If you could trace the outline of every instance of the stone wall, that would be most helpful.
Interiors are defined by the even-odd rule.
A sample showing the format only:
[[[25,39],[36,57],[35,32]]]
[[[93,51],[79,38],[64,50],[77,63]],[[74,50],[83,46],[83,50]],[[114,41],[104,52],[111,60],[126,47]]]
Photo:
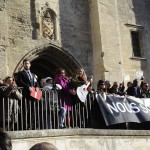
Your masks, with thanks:
[[[149,74],[148,63],[149,65],[149,48],[150,46],[148,40],[150,39],[149,34],[149,30],[150,30],[148,26],[150,22],[148,6],[150,6],[150,2],[147,0],[142,1],[140,0],[97,0],[95,1],[89,0],[90,4],[90,11],[92,34],[93,49],[94,63],[94,68],[96,76],[96,81],[101,78],[113,81],[115,80],[122,81],[125,75],[130,75],[130,80],[134,80],[136,71],[140,70],[144,72],[144,76],[146,77],[147,81],[150,81]],[[142,55],[144,59],[138,58],[133,58],[133,55],[131,39],[131,31],[135,31],[139,30],[142,36],[140,40]],[[139,24],[143,28],[141,29],[137,28]],[[129,24],[131,26],[126,26],[125,24]]]
[[[62,1],[56,0],[22,0],[20,1],[16,0],[6,1],[0,0],[0,20],[2,20],[0,23],[1,27],[0,28],[0,60],[2,64],[0,68],[0,77],[4,77],[7,75],[11,75],[15,69],[20,60],[29,52],[36,48],[40,47],[40,46],[45,44],[52,43],[57,46],[65,50],[66,51],[77,60],[79,64],[85,68],[89,75],[92,73],[92,49],[90,28],[89,9],[87,0],[79,1],[81,0],[60,0]],[[39,10],[44,7],[47,2],[50,8],[54,11],[56,15],[56,37],[55,41],[41,37],[40,34]],[[63,57],[62,62],[63,64]]]
[[[107,79],[112,81],[117,80],[122,81],[124,76],[129,74],[132,81],[135,77],[135,72],[138,70],[144,71],[144,75],[147,81],[150,81],[149,60],[150,55],[149,51],[150,45],[149,41],[150,37],[149,27],[150,23],[149,11],[150,1],[148,0],[81,0],[29,0],[21,0],[23,1],[14,0],[8,1],[4,0],[0,0],[0,54],[1,52],[0,59],[1,64],[0,69],[0,77],[4,77],[12,74],[18,64],[26,54],[36,48],[38,48],[45,44],[52,43],[68,52],[86,71],[89,77],[92,73],[95,79],[94,84],[96,84],[99,79]],[[56,14],[56,39],[54,40],[46,39],[40,36],[39,10],[44,7],[47,2],[49,6]],[[133,58],[131,39],[130,31],[138,29],[141,33],[141,41],[142,59],[137,58]],[[141,29],[137,28],[139,24],[143,28]],[[131,26],[126,26],[127,23]]]
[[[86,129],[64,129],[62,130],[61,129],[57,130],[29,131],[8,132],[8,133],[12,138],[13,146],[13,150],[30,150],[28,149],[34,145],[34,144],[42,142],[49,142],[55,145],[60,150],[112,150],[128,150],[126,149],[132,150],[136,150],[140,149],[142,150],[146,150],[148,149],[150,145],[149,140],[150,142],[150,133],[149,131],[145,131],[119,130],[106,130]]]

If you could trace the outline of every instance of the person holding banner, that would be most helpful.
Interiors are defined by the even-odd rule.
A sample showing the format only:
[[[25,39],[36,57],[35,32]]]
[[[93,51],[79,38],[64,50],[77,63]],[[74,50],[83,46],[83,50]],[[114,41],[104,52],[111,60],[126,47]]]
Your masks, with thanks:
[[[150,98],[150,93],[149,84],[144,82],[143,82],[140,95],[140,98]]]
[[[133,83],[132,86],[127,89],[127,94],[131,96],[133,96],[139,98],[141,94],[141,89],[138,85],[138,81],[136,78],[134,81],[133,79]]]
[[[109,80],[106,80],[105,83],[105,85],[107,93],[110,93],[111,92],[112,84]]]
[[[105,101],[106,99],[106,89],[105,82],[103,80],[99,80],[97,86],[97,93],[100,94],[101,94],[101,95],[104,99]]]
[[[113,85],[110,91],[110,94],[114,94],[122,96],[126,94],[126,93],[121,91],[119,88],[119,82],[115,81],[113,84]]]

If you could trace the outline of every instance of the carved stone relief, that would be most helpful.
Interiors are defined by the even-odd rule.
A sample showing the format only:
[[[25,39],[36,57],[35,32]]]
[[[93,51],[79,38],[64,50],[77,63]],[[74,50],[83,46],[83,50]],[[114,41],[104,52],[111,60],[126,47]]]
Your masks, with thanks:
[[[5,8],[5,0],[0,0],[0,11],[3,11]]]
[[[40,14],[40,33],[42,37],[47,38],[53,40],[55,39],[55,31],[54,33],[55,29],[55,15],[53,11],[48,7],[48,3],[46,3],[44,7],[43,6],[39,12]]]
[[[2,45],[0,45],[0,52],[5,52],[6,46]]]

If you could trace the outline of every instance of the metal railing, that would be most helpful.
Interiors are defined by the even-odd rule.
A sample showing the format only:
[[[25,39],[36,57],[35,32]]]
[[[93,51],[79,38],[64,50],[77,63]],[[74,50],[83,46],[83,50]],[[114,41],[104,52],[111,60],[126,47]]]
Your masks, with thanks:
[[[1,87],[0,90],[0,128],[3,130],[7,131],[30,130],[56,129],[65,128],[84,128],[107,129],[146,129],[146,130],[150,129],[150,123],[148,122],[140,124],[136,123],[128,123],[119,124],[111,126],[106,126],[106,125],[101,112],[99,108],[98,104],[95,98],[95,94],[89,94],[87,98],[87,100],[84,104],[80,102],[79,101],[73,104],[72,107],[71,111],[68,110],[68,111],[63,108],[59,98],[59,95],[61,91],[53,90],[47,90],[41,89],[43,94],[41,95],[43,95],[40,101],[34,100],[35,99],[28,100],[28,98],[24,97],[18,98],[18,99],[10,94],[4,92],[6,92],[8,87]],[[18,88],[17,90],[22,94],[22,88]]]

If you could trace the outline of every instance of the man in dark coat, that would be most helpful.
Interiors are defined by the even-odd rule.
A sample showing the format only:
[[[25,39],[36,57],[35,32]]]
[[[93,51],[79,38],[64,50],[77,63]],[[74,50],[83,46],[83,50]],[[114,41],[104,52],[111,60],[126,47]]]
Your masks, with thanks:
[[[35,119],[36,117],[34,116],[35,112],[34,113],[35,109],[34,108],[36,103],[35,99],[30,96],[30,94],[32,91],[32,87],[34,87],[38,86],[37,80],[37,76],[35,74],[31,73],[30,69],[31,65],[30,61],[28,59],[24,59],[23,61],[23,65],[24,69],[22,71],[18,72],[17,79],[17,84],[19,87],[23,87],[23,92],[22,90],[23,98],[22,104],[23,116],[23,129],[33,129],[33,125],[35,121],[36,123]],[[30,115],[31,113],[31,117]],[[27,120],[26,118],[27,116]]]
[[[127,89],[127,95],[138,97],[140,97],[141,93],[141,89],[138,85],[138,80],[136,79],[134,80],[133,81],[133,85]]]

